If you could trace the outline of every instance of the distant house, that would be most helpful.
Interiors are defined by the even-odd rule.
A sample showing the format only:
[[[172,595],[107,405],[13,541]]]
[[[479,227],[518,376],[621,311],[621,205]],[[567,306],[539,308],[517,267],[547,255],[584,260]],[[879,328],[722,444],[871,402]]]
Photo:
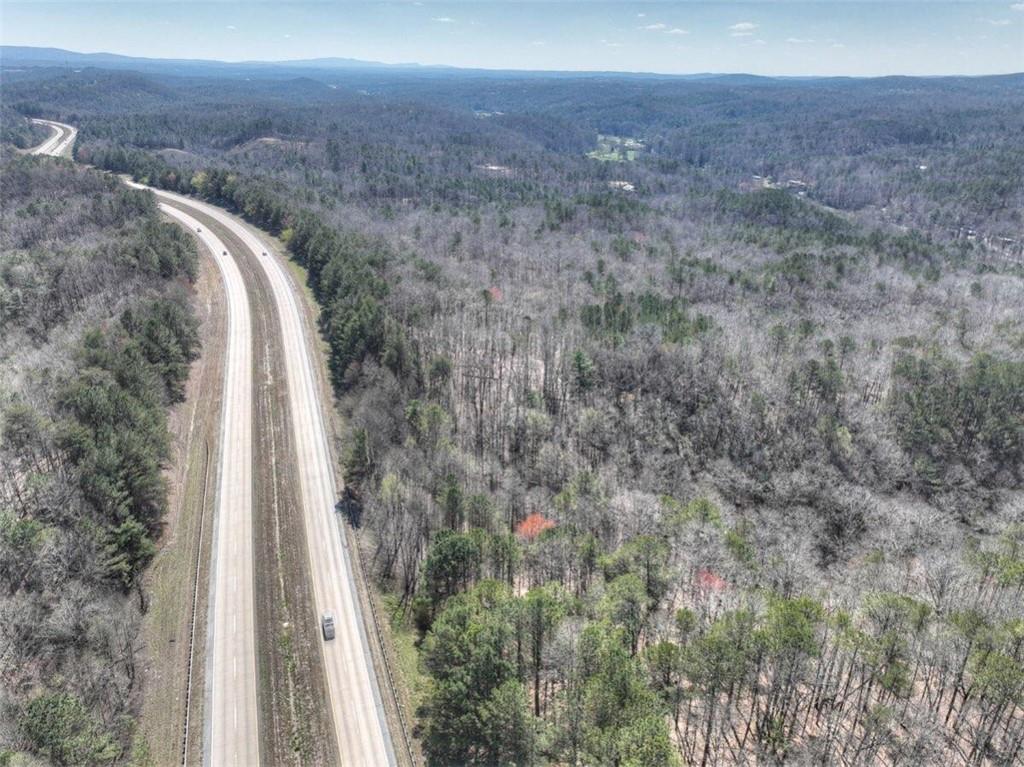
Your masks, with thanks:
[[[484,164],[476,166],[479,169],[495,175],[504,176],[512,176],[512,169],[506,166],[494,164]]]
[[[739,186],[740,191],[754,191],[760,189],[778,189],[780,185],[772,180],[771,176],[762,176],[754,173],[749,180],[744,180],[740,181]]]

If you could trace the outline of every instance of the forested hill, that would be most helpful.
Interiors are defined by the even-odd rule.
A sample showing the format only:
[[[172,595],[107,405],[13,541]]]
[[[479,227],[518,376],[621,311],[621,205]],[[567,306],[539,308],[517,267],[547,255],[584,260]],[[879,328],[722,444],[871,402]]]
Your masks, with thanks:
[[[165,410],[180,399],[190,364],[199,351],[188,286],[195,274],[197,258],[193,242],[176,227],[160,220],[151,194],[130,190],[109,176],[48,158],[17,155],[7,144],[0,151],[0,489],[0,739],[0,763],[19,763],[24,751],[55,765],[119,764],[128,760],[138,697],[136,670],[142,590],[139,576],[154,552],[168,498],[162,469],[170,452]]]
[[[14,110],[4,102],[0,107],[0,142],[10,147],[23,149],[38,145],[49,136],[50,131],[43,126],[33,123],[28,117]]]
[[[94,135],[145,147],[199,151],[237,147],[252,139],[269,138],[310,144],[322,153],[330,134],[354,150],[328,159],[332,169],[358,175],[353,192],[363,187],[361,176],[374,176],[373,195],[402,198],[410,183],[420,184],[436,173],[449,185],[461,174],[480,175],[478,165],[505,166],[509,151],[549,152],[540,167],[514,166],[517,179],[549,184],[555,194],[582,174],[573,166],[584,153],[599,150],[600,135],[638,139],[644,147],[632,163],[604,169],[622,171],[647,194],[694,194],[694,186],[800,182],[809,199],[851,213],[867,223],[915,227],[941,238],[966,237],[969,229],[981,237],[1014,239],[1020,247],[1020,211],[1024,206],[1024,170],[1020,156],[1024,76],[782,80],[722,76],[703,79],[643,77],[487,75],[311,69],[265,80],[258,68],[248,70],[249,80],[120,71],[31,68],[5,72],[5,102],[23,113],[81,118]],[[366,154],[393,151],[399,164],[385,168]],[[101,114],[124,115],[115,132],[93,120]],[[458,169],[437,161],[456,156],[472,164]],[[443,156],[429,153],[450,138]]]
[[[1019,762],[1024,742],[1024,487],[1024,291],[1021,256],[1024,97],[1017,78],[726,83],[616,79],[340,77],[247,83],[90,71],[39,74],[3,88],[20,112],[72,119],[79,125],[78,159],[229,207],[280,236],[310,279],[343,412],[348,508],[388,607],[422,743],[431,764],[702,764],[738,762],[971,764]]]

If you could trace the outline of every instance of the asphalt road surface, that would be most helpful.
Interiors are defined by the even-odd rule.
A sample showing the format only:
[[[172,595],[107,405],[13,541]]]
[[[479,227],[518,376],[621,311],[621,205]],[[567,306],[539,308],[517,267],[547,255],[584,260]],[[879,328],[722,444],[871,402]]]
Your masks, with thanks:
[[[66,155],[77,135],[77,131],[74,127],[46,120],[32,119],[35,123],[45,125],[54,131],[53,135],[41,144],[31,150],[31,154],[39,155],[62,156]]]
[[[214,219],[236,235],[257,258],[269,282],[280,320],[284,361],[297,463],[292,469],[297,473],[305,522],[316,612],[303,618],[319,623],[322,612],[333,612],[337,638],[321,643],[337,746],[343,764],[372,767],[397,764],[381,700],[347,547],[335,506],[338,496],[314,364],[315,343],[302,319],[298,289],[282,265],[253,229],[216,207],[165,191],[153,190],[159,199],[175,200],[176,207],[161,204],[162,211],[198,235],[219,264],[228,298],[229,322],[222,429],[217,486],[216,517],[207,646],[205,762],[212,765],[258,765],[260,760],[254,616],[252,538],[252,333],[248,299],[239,269],[221,241],[180,208],[184,206]],[[38,121],[53,127],[55,134],[32,153],[62,155],[75,140],[75,128],[50,121]]]
[[[216,207],[164,191],[154,190],[157,196],[196,209],[226,227],[244,243],[258,259],[268,279],[280,319],[293,436],[297,458],[297,471],[311,567],[316,613],[305,618],[319,623],[321,613],[329,610],[335,615],[336,639],[321,643],[337,746],[343,764],[373,767],[396,763],[375,674],[349,556],[335,507],[338,496],[313,359],[315,338],[311,338],[302,319],[298,289],[272,251],[249,226]]]
[[[253,578],[253,394],[252,333],[249,303],[242,275],[223,243],[192,217],[174,207],[161,204],[161,211],[197,234],[219,266],[228,300],[228,331],[218,467],[206,657],[206,735],[203,751],[207,765],[259,765],[258,699]]]

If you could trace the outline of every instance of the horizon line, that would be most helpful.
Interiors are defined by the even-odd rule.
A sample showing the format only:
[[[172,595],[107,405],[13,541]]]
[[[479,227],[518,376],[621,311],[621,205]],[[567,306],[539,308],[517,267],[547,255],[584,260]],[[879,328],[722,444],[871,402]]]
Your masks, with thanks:
[[[907,74],[898,72],[871,75],[815,74],[808,73],[771,75],[740,71],[702,71],[670,73],[645,70],[560,69],[506,68],[441,64],[426,64],[418,62],[390,62],[360,59],[336,54],[309,57],[304,59],[243,59],[237,60],[181,57],[154,57],[112,52],[108,50],[90,51],[79,51],[52,46],[30,45],[0,42],[0,65],[4,64],[2,54],[5,48],[15,48],[44,51],[55,51],[82,56],[109,56],[144,62],[170,62],[200,64],[216,64],[228,66],[263,65],[287,66],[304,64],[314,68],[313,62],[334,60],[354,62],[366,68],[380,68],[438,70],[463,72],[517,73],[587,75],[615,75],[672,78],[729,77],[741,76],[768,79],[838,79],[861,80],[892,78],[933,79],[950,78],[977,79],[987,77],[1001,77],[1024,75],[1024,70],[968,74],[953,72],[934,74]]]

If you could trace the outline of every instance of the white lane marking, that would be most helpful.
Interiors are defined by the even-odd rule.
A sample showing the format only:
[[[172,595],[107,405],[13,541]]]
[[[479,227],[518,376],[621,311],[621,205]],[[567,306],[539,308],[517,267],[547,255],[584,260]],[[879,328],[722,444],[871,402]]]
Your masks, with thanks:
[[[204,229],[199,235],[211,252],[221,272],[229,298],[228,341],[218,483],[214,572],[211,577],[212,600],[209,697],[209,717],[206,735],[208,762],[215,765],[229,761],[247,765],[259,763],[255,645],[254,635],[252,537],[237,534],[239,530],[252,530],[252,331],[245,286],[236,262],[219,256],[225,250],[222,241]],[[195,219],[177,208],[162,203],[162,209],[194,232],[201,227]],[[246,673],[238,673],[238,656],[252,660]],[[239,631],[238,616],[239,611],[250,625]],[[237,726],[240,706],[245,723],[243,727]]]
[[[318,390],[314,380],[305,323],[301,321],[296,297],[283,267],[275,258],[258,259],[269,279],[279,311],[284,344],[286,373],[299,463],[298,468],[308,542],[319,541],[327,548],[327,557],[323,556],[319,547],[310,544],[308,551],[312,571],[314,600],[319,612],[327,606],[342,611],[338,618],[343,623],[347,640],[333,650],[321,642],[339,751],[343,762],[376,764],[395,763],[392,745],[379,703],[379,694],[355,591],[354,575],[341,542],[333,507],[336,491]],[[174,200],[203,212],[229,228],[257,255],[268,250],[251,231],[217,208],[173,193],[158,191],[158,196]]]
[[[237,264],[216,256],[226,250],[218,238],[208,232],[201,232],[201,239],[210,251],[221,274],[228,300],[227,336],[221,424],[220,457],[218,464],[217,525],[223,529],[216,532],[215,572],[211,577],[212,649],[208,649],[208,658],[216,659],[224,654],[231,639],[251,658],[250,671],[240,688],[235,683],[234,696],[227,695],[219,675],[223,673],[223,660],[209,664],[209,720],[206,749],[207,759],[214,764],[222,762],[228,746],[221,733],[226,723],[224,707],[229,699],[233,702],[232,720],[235,732],[230,739],[234,764],[240,764],[239,745],[245,749],[246,766],[259,764],[259,738],[244,735],[257,732],[255,643],[253,631],[237,632],[237,607],[232,612],[233,637],[225,637],[223,627],[218,631],[216,627],[224,618],[224,596],[234,596],[249,607],[249,616],[253,617],[252,536],[242,536],[243,545],[230,548],[231,541],[225,533],[244,528],[251,530],[252,486],[252,403],[251,399],[252,369],[251,323],[247,295]],[[34,150],[33,154],[50,153],[59,154],[75,140],[76,128],[46,121],[36,121],[53,127],[56,134]],[[160,209],[192,231],[200,232],[198,222],[186,213],[161,203]],[[248,723],[245,732],[238,734],[238,700],[243,702]],[[225,574],[227,562],[239,565],[247,576],[240,579],[234,574]],[[237,679],[237,655],[233,655],[233,670]],[[128,182],[134,189],[147,187]],[[229,475],[235,478],[234,483],[224,480]],[[227,590],[228,582],[238,586]]]

